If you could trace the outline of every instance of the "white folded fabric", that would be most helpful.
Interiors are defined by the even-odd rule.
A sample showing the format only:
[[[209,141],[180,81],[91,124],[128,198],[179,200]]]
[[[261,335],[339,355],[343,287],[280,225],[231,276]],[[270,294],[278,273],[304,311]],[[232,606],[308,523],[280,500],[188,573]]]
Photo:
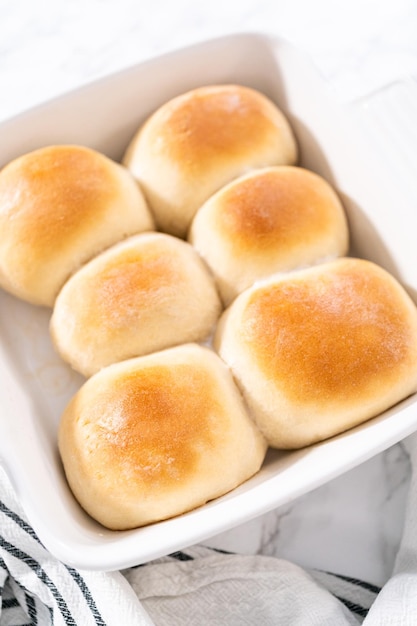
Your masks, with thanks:
[[[362,590],[362,583],[319,572],[308,572],[287,561],[266,556],[249,556],[217,553],[209,548],[198,546],[175,554],[143,567],[126,571],[125,575],[157,626],[219,625],[236,626],[246,625],[261,626],[281,625],[286,626],[351,626],[360,624],[376,594],[368,592],[367,602],[360,606],[357,602]]]

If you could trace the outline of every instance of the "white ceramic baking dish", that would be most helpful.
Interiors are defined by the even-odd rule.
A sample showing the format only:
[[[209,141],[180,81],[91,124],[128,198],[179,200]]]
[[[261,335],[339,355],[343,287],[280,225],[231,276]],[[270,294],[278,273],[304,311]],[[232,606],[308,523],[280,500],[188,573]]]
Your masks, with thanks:
[[[417,287],[417,265],[415,261],[415,244],[410,226],[414,219],[411,206],[400,194],[378,157],[364,141],[350,119],[350,112],[336,103],[311,63],[288,43],[260,34],[236,34],[196,45],[152,60],[108,77],[11,119],[0,126],[0,166],[20,154],[44,145],[59,143],[77,143],[91,146],[118,160],[141,121],[159,105],[173,96],[199,85],[230,82],[245,84],[261,90],[278,103],[288,116],[296,133],[301,151],[301,164],[323,175],[337,188],[345,204],[352,236],[352,254],[374,260],[390,271],[415,295]],[[20,497],[28,517],[42,542],[58,558],[71,565],[86,569],[115,569],[141,563],[201,541],[288,502],[371,457],[417,429],[417,396],[410,397],[382,415],[355,429],[330,440],[297,452],[270,451],[260,472],[236,490],[185,515],[140,529],[118,532],[106,530],[87,516],[73,498],[66,484],[56,447],[57,424],[64,406],[84,380],[62,363],[52,348],[48,334],[49,310],[32,307],[1,291],[0,299],[0,459]]]

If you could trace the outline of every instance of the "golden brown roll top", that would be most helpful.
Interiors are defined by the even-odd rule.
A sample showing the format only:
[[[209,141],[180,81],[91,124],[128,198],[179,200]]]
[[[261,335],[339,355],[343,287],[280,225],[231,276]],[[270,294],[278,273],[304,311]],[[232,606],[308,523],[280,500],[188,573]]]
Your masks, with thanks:
[[[417,309],[405,291],[395,279],[383,269],[367,261],[345,258],[273,279],[247,290],[237,298],[221,319],[215,341],[216,349],[230,367],[253,413],[254,418],[272,446],[280,448],[297,448],[332,436],[375,416],[417,390]]]
[[[186,512],[233,489],[258,471],[264,459],[267,444],[247,414],[241,397],[226,366],[211,350],[195,345],[186,345],[110,366],[89,379],[71,401],[63,415],[59,431],[59,447],[68,481],[77,500],[92,517],[111,529],[125,529],[140,526]]]
[[[0,174],[0,285],[18,297],[36,304],[52,306],[57,293],[71,273],[86,261],[107,247],[129,235],[154,228],[154,223],[143,196],[131,174],[125,168],[97,152],[81,146],[62,145],[46,147],[19,157],[4,167]]]
[[[290,166],[264,168],[243,176],[228,184],[211,197],[197,212],[192,223],[188,239],[211,267],[223,300],[227,305],[238,294],[258,280],[276,273],[329,260],[346,254],[348,249],[348,228],[344,210],[338,196],[329,184],[320,176],[303,168]]]
[[[161,106],[141,127],[129,146],[124,159],[125,164],[139,181],[156,218],[159,229],[177,236],[185,237],[189,225],[196,211],[207,198],[228,182],[251,169],[270,165],[295,163],[297,156],[297,146],[288,121],[275,104],[258,91],[238,85],[215,85],[195,89],[177,97]]]
[[[84,266],[67,281],[57,298],[51,320],[51,333],[57,352],[78,371],[87,376],[112,363],[135,356],[139,356],[182,343],[204,341],[211,333],[222,309],[221,303],[213,279],[206,266],[192,246],[183,241],[162,233],[144,233],[130,238],[110,248]]]

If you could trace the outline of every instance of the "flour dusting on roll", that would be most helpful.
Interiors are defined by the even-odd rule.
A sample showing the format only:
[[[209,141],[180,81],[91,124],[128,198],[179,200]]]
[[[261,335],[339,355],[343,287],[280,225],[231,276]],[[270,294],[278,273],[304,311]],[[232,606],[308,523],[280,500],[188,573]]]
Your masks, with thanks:
[[[241,293],[221,318],[215,340],[216,350],[230,366],[257,423],[271,446],[279,448],[298,448],[335,435],[379,414],[417,390],[417,308],[403,288],[385,269],[367,261],[349,257],[268,280]]]
[[[257,281],[275,273],[287,271],[326,261],[347,254],[349,238],[347,221],[340,199],[329,183],[315,173],[300,167],[288,166],[280,166],[260,169],[243,176],[228,184],[211,197],[197,212],[192,223],[188,239],[210,266],[213,272],[224,303],[228,304],[241,292]]]
[[[258,91],[239,85],[214,85],[194,89],[167,102],[151,115],[131,141],[123,161],[138,180],[154,213],[159,228],[163,231],[184,238],[195,212],[207,198],[228,182],[254,168],[283,164],[294,164],[297,159],[297,146],[290,124],[279,108],[269,99]]]
[[[212,332],[222,310],[221,302],[212,277],[207,267],[192,246],[183,241],[162,233],[144,233],[132,237],[110,248],[84,266],[67,281],[56,300],[51,320],[51,335],[57,351],[76,370],[87,376],[112,363],[184,343],[205,341]]]
[[[228,368],[211,350],[195,345],[184,345],[179,347],[110,366],[89,379],[70,402],[62,417],[59,430],[59,448],[68,482],[79,503],[95,519],[110,529],[126,529],[141,526],[184,513],[228,492],[248,479],[259,470],[266,452],[265,440],[249,417]]]
[[[127,169],[94,150],[75,145],[58,145],[38,149],[16,159],[4,167],[0,174],[0,285],[6,290],[23,299],[35,304],[52,306],[59,290],[70,275],[85,262],[104,249],[127,236],[154,228],[153,219],[137,183]]]

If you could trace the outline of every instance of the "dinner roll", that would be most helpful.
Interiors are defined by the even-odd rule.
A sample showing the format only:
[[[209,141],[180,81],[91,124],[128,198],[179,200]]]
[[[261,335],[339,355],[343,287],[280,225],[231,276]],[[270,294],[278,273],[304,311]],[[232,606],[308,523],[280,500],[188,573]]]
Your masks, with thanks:
[[[159,108],[141,127],[129,145],[124,160],[125,164],[139,181],[153,211],[160,230],[183,238],[198,207],[212,194],[231,180],[253,168],[277,164],[294,164],[297,158],[297,147],[293,133],[287,120],[275,104],[258,91],[238,85],[214,85],[195,89],[173,99]]]
[[[241,397],[225,364],[210,350],[194,344],[188,344],[110,366],[89,379],[70,402],[61,419],[59,430],[59,449],[69,484],[77,500],[92,517],[110,529],[129,529],[165,519],[188,511],[235,488],[259,470],[266,452],[266,442],[248,415]]]
[[[344,258],[272,279],[249,289],[239,295],[221,319],[215,339],[215,346],[221,356],[230,366],[258,425],[271,446],[279,448],[299,448],[337,434],[377,415],[417,390],[417,308],[400,284],[387,272],[369,261]]]
[[[112,363],[190,341],[200,342],[206,340],[212,331],[222,309],[220,300],[213,279],[206,266],[192,246],[183,241],[162,233],[146,233],[131,237],[107,250],[86,264],[67,281],[57,298],[51,319],[51,333],[54,344],[63,359],[70,363],[74,369],[87,376]]]
[[[17,296],[34,304],[52,306],[58,292],[70,274],[86,261],[105,248],[131,234],[152,229],[154,225],[150,212],[134,178],[125,168],[97,152],[81,146],[69,145],[58,145],[41,148],[18,158],[6,165],[0,174],[0,286]]]
[[[348,250],[348,228],[344,210],[336,193],[324,179],[309,170],[292,166],[280,166],[260,169],[236,179],[213,195],[197,212],[191,226],[189,240],[204,258],[213,271],[223,300],[227,305],[239,293],[257,281],[272,274],[329,260],[346,254]]]

